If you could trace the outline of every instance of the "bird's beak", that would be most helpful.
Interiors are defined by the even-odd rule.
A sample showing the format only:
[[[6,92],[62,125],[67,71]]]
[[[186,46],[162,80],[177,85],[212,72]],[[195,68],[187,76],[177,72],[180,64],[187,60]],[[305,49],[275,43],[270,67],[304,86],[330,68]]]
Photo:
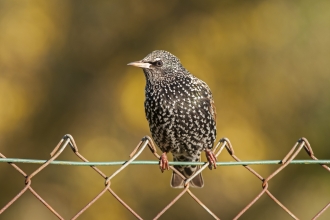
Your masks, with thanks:
[[[146,63],[141,61],[136,61],[134,62],[129,63],[126,65],[129,65],[142,68],[147,69],[149,69],[151,64],[150,63]]]

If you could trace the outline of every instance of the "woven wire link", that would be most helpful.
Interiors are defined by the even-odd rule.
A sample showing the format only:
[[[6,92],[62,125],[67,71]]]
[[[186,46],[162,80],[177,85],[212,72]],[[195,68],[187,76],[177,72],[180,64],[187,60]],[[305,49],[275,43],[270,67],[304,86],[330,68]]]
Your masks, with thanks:
[[[263,177],[246,164],[241,165],[253,175],[261,181],[262,189],[259,194],[238,213],[233,219],[238,219],[255,203],[265,194],[268,196],[294,219],[298,219],[298,217],[294,214],[284,205],[268,190],[271,179],[291,163],[301,150],[304,149],[312,160],[319,161],[314,155],[313,151],[307,139],[305,138],[301,138],[297,142],[281,161],[281,166],[266,178]],[[25,180],[25,187],[0,210],[0,215],[28,190],[59,219],[64,219],[61,215],[44,200],[32,187],[32,179],[36,175],[50,164],[69,146],[77,157],[81,159],[84,162],[90,162],[78,152],[78,148],[72,136],[67,133],[60,141],[51,153],[51,158],[43,163],[41,166],[29,175],[28,175],[13,162],[8,162],[12,167],[24,176]],[[105,175],[101,170],[94,165],[89,166],[102,177],[105,182],[105,186],[104,189],[74,215],[71,219],[76,219],[108,191],[111,194],[130,212],[138,219],[144,219],[121,199],[111,188],[111,180],[128,166],[134,162],[147,147],[159,161],[160,156],[157,153],[156,148],[151,138],[146,135],[138,144],[130,155],[130,159],[120,166],[121,167],[109,176]],[[184,187],[181,192],[166,205],[154,218],[155,219],[159,218],[186,193],[190,195],[205,211],[215,219],[220,219],[191,191],[189,182],[197,175],[209,166],[209,162],[203,164],[201,168],[194,175],[187,179],[172,166],[169,168],[181,176],[185,181]],[[242,162],[236,155],[233,147],[228,138],[222,138],[212,150],[217,158],[225,148],[229,154],[236,162]],[[313,220],[319,218],[330,206],[330,201],[312,218]],[[330,167],[325,164],[319,164],[325,169],[330,173]],[[7,158],[2,154],[0,153],[0,158]]]

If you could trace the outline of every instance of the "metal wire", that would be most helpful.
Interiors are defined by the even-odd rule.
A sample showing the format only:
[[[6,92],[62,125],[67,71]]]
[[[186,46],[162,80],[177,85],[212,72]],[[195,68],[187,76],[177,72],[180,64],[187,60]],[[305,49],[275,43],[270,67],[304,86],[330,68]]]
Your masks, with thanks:
[[[94,162],[88,162],[66,161],[61,161],[55,160],[49,163],[55,165],[59,165],[82,166],[114,166],[123,165],[129,161],[116,161]],[[256,161],[244,161],[236,162],[238,161],[232,162],[216,162],[216,166],[231,166],[254,165],[271,165],[282,164],[282,160],[260,160]],[[41,164],[47,162],[47,160],[28,159],[12,158],[0,158],[0,162],[7,163],[20,163]],[[330,164],[330,160],[293,160],[289,162],[292,164]],[[132,165],[159,165],[159,161],[155,160],[153,161],[137,160],[130,163]],[[206,162],[190,162],[170,161],[168,165],[204,165]]]
[[[25,187],[0,210],[0,215],[28,190],[59,219],[65,219],[44,200],[31,186],[33,177],[50,164],[58,165],[89,166],[99,174],[105,182],[105,188],[80,210],[70,219],[77,219],[83,213],[105,193],[108,191],[129,211],[138,219],[144,219],[138,214],[117,195],[111,188],[111,179],[123,170],[130,165],[159,165],[158,161],[137,161],[136,158],[148,147],[158,160],[160,157],[157,153],[156,149],[150,137],[146,136],[141,140],[133,151],[130,156],[130,160],[126,161],[96,162],[90,162],[78,152],[78,148],[72,136],[66,134],[60,141],[51,153],[51,158],[48,160],[22,159],[18,158],[7,158],[0,152],[0,162],[7,162],[16,170],[24,176],[25,180]],[[241,161],[236,155],[228,138],[222,138],[215,147],[213,151],[217,158],[225,148],[235,162],[217,162],[217,166],[242,166],[250,172],[260,180],[262,188],[261,192],[236,215],[233,219],[239,219],[254,203],[260,199],[263,194],[267,195],[294,219],[299,218],[295,215],[272,194],[268,189],[270,180],[287,166],[290,164],[319,164],[330,173],[330,167],[326,164],[330,164],[330,160],[319,160],[315,157],[311,147],[306,138],[300,138],[297,142],[285,157],[281,160],[245,161]],[[191,192],[189,188],[189,182],[197,175],[210,165],[208,162],[169,162],[170,168],[185,180],[185,188],[161,210],[153,219],[158,219],[185,194],[187,193],[208,213],[215,219],[220,219],[204,204],[200,201],[198,197]],[[267,164],[280,164],[281,166],[277,169],[265,179],[248,165],[265,165]],[[173,165],[201,165],[201,169],[188,179],[186,178],[173,167]],[[57,161],[55,160],[64,150],[69,145],[77,157],[84,162],[68,161]],[[28,175],[14,163],[33,163],[42,165],[29,175]],[[120,165],[119,169],[109,176],[106,175],[99,169],[95,166],[113,166]],[[312,160],[293,160],[303,148]],[[330,208],[330,202],[317,212],[312,220],[319,218],[326,210]]]

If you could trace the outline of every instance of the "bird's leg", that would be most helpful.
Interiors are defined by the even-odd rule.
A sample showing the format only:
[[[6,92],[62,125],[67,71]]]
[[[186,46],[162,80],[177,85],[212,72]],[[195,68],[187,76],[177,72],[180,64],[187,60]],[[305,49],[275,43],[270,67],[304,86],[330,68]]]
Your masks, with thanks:
[[[167,157],[167,152],[163,152],[161,155],[159,161],[160,159],[159,167],[160,165],[161,172],[163,172],[165,170],[169,170],[169,165]]]
[[[216,169],[216,162],[217,160],[213,152],[214,151],[212,151],[208,149],[205,150],[205,151],[207,159],[209,163],[209,169],[213,170],[212,169],[212,168]]]

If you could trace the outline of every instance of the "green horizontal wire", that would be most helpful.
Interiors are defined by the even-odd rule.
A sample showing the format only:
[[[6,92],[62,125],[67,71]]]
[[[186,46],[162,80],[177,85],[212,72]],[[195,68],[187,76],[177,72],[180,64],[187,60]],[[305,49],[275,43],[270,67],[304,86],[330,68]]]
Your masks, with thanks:
[[[99,162],[87,162],[65,161],[53,161],[49,164],[60,165],[83,166],[110,166],[123,165],[128,161],[121,161]],[[261,160],[259,161],[244,161],[236,162],[238,161],[222,162],[215,163],[219,166],[227,166],[250,165],[263,165],[282,164],[281,160]],[[28,159],[10,158],[0,158],[0,162],[15,163],[22,163],[41,164],[45,163],[47,160]],[[292,164],[330,164],[330,160],[294,160],[289,163]],[[203,165],[207,162],[173,162],[169,161],[169,165]],[[132,161],[131,164],[136,165],[158,165],[160,161]]]

